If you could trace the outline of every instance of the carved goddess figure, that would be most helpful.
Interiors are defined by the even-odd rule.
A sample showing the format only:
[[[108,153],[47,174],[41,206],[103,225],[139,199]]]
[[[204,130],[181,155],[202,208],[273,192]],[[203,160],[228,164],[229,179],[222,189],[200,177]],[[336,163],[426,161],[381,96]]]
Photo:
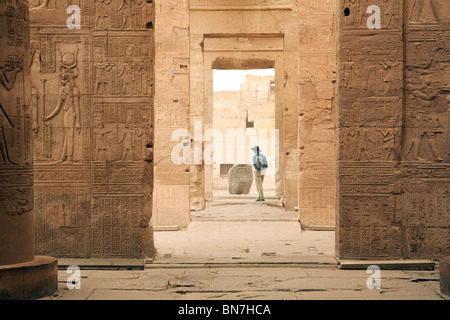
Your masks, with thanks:
[[[80,112],[80,93],[74,79],[77,77],[77,73],[73,70],[76,68],[76,62],[72,60],[77,58],[73,55],[70,54],[63,56],[61,69],[64,70],[60,75],[61,81],[61,87],[58,94],[58,102],[51,114],[43,119],[46,122],[55,117],[63,109],[63,144],[60,159],[56,162],[59,163],[73,160],[75,129],[79,135],[81,133]]]

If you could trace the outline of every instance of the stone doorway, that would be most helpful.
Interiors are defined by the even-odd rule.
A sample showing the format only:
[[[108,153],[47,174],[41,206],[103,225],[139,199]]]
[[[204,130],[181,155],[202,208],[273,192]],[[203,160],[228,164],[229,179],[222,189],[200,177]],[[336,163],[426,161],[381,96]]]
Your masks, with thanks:
[[[204,103],[200,118],[195,110],[191,110],[191,128],[201,121],[205,138],[202,150],[207,160],[212,150],[210,132],[223,136],[221,140],[226,146],[239,145],[238,149],[232,151],[224,157],[222,167],[216,160],[209,162],[205,160],[203,166],[191,166],[191,171],[197,174],[191,176],[191,207],[191,211],[198,211],[209,208],[216,198],[221,198],[222,203],[228,201],[223,198],[229,191],[227,178],[220,181],[220,169],[224,173],[229,169],[225,165],[237,164],[233,161],[251,165],[252,146],[260,144],[272,161],[272,176],[265,183],[272,186],[270,192],[272,200],[278,199],[276,204],[283,207],[285,172],[285,163],[284,151],[285,139],[297,139],[297,135],[286,135],[284,130],[286,118],[284,111],[287,102],[281,98],[286,89],[283,59],[283,36],[277,35],[262,35],[258,34],[246,35],[204,35],[203,48],[203,83]],[[263,115],[257,113],[257,103],[251,102],[241,103],[241,107],[227,114],[223,109],[231,106],[226,106],[227,93],[214,93],[214,74],[229,72],[233,70],[248,72],[256,70],[272,70],[272,77],[265,78],[264,91],[266,106],[271,109],[266,125],[261,126]],[[237,129],[241,136],[230,134],[232,141],[227,141],[227,130]],[[252,86],[256,95],[258,83],[246,84]],[[240,92],[240,102],[244,102],[243,95],[248,94]],[[261,119],[260,124],[255,123],[255,116]],[[225,146],[218,145],[219,150],[226,150]],[[267,140],[278,141],[270,145]],[[254,179],[250,167],[250,179]],[[191,77],[195,76],[194,70],[191,70]],[[242,37],[237,43],[235,37]],[[225,117],[235,117],[232,119],[222,119]],[[240,128],[236,127],[234,123],[239,123]],[[286,209],[294,210],[292,205]],[[233,203],[237,199],[228,199]],[[261,138],[261,133],[268,138]],[[215,102],[218,109],[216,113]],[[191,91],[191,95],[197,94]]]

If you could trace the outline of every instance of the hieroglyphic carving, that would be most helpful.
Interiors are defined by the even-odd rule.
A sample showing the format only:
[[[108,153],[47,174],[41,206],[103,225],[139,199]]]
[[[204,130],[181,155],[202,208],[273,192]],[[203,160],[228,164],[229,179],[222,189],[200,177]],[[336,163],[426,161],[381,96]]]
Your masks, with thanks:
[[[340,225],[346,235],[343,238],[343,245],[348,256],[358,257],[362,255],[370,257],[397,256],[398,258],[401,254],[400,238],[401,238],[400,228],[391,228],[395,221],[395,217],[392,211],[395,202],[394,197],[390,196],[348,196],[342,197],[343,201],[341,209],[344,214]]]
[[[400,114],[396,112],[395,108],[401,103],[399,99],[391,98],[369,98],[359,100],[352,104],[350,108],[342,108],[342,114],[341,123],[342,127],[341,134],[341,159],[347,161],[392,161],[400,159],[401,135],[400,137],[402,119]],[[354,120],[360,125],[355,125]]]
[[[426,161],[443,162],[448,153],[448,138],[449,116],[447,96],[450,91],[448,84],[450,79],[446,70],[446,66],[450,60],[450,47],[441,41],[449,36],[449,31],[433,30],[423,33],[413,29],[407,34],[407,41],[406,59],[407,63],[406,98],[406,138],[408,139],[407,160],[418,161]]]
[[[380,207],[367,211],[376,216],[383,211],[395,219],[386,222],[384,233],[396,235],[391,239],[394,250],[385,249],[390,257],[416,258],[425,257],[430,258],[443,256],[449,253],[448,230],[449,226],[449,164],[449,86],[448,64],[450,60],[450,51],[448,40],[450,28],[447,2],[438,0],[405,0],[405,29],[398,33],[394,25],[372,34],[363,31],[364,27],[358,17],[345,16],[340,33],[340,42],[343,50],[340,62],[340,99],[339,104],[340,150],[340,223],[346,226],[340,237],[343,243],[340,248],[342,256],[352,257],[373,256],[370,242],[358,237],[365,231],[354,220],[355,213],[359,212],[358,200],[368,205],[372,197],[384,197],[391,200]],[[360,127],[364,132],[365,142],[362,146],[354,140]],[[399,7],[403,9],[403,2],[385,0],[385,4],[398,2]],[[344,1],[340,3],[357,6],[357,1]],[[379,108],[382,100],[389,102],[387,108]],[[376,42],[384,35],[385,43]],[[372,113],[367,111],[374,105]]]
[[[131,29],[136,30],[144,29],[149,21],[151,21],[152,12],[153,6],[146,5],[146,1],[142,0],[94,0],[95,4],[95,29],[122,30],[127,30]]]
[[[121,96],[125,95],[130,96],[148,96],[150,92],[152,80],[151,71],[150,50],[149,43],[143,40],[146,38],[136,34],[135,37],[129,37],[125,38],[119,37],[108,37],[108,39],[101,37],[94,38],[94,55],[96,60],[94,65],[95,71],[95,90],[96,94],[101,95]]]
[[[339,5],[341,18],[338,45],[341,49],[338,65],[339,75],[338,79],[339,121],[340,134],[339,139],[340,150],[339,159],[339,221],[341,246],[338,246],[341,257],[350,258],[370,257],[375,258],[399,258],[403,255],[401,220],[399,213],[399,194],[401,189],[397,182],[400,177],[400,171],[396,169],[401,158],[403,143],[402,129],[403,121],[403,38],[402,28],[403,5],[402,1],[383,0],[367,1],[341,0]],[[381,31],[372,31],[367,23],[371,10],[367,10],[370,5],[379,6],[381,14]]]

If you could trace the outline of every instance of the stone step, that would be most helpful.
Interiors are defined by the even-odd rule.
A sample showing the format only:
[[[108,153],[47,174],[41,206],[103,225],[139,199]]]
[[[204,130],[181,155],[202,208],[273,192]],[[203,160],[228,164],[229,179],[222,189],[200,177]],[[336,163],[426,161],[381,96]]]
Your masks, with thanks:
[[[368,267],[373,265],[377,266],[382,270],[434,270],[436,264],[431,260],[339,260],[339,268],[343,270],[364,270],[368,269]]]

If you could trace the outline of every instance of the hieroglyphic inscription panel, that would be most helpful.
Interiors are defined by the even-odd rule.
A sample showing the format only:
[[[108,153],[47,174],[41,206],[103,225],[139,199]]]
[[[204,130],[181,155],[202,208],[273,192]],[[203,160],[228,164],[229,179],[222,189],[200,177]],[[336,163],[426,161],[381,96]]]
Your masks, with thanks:
[[[403,37],[402,29],[403,19],[402,1],[351,1],[341,0],[339,6],[338,46],[340,50],[338,57],[338,126],[339,130],[338,181],[339,187],[338,226],[336,249],[339,256],[346,259],[373,258],[401,258],[403,249],[401,207],[398,182],[400,176],[398,166],[400,160],[402,143],[402,133]],[[368,9],[371,4],[381,9],[381,28],[375,31],[367,26],[371,15]]]
[[[149,198],[146,185],[150,183],[146,169],[152,158],[153,134],[153,4],[143,1],[102,0],[94,1],[68,1],[51,0],[38,2],[31,11],[33,60],[32,68],[35,109],[33,120],[34,159],[35,163],[36,205],[39,209],[36,230],[38,252],[55,256],[74,257],[139,257],[152,255],[151,206],[145,205]],[[68,5],[78,5],[81,11],[81,29],[69,29],[65,22],[69,16],[66,11]],[[40,17],[54,18],[53,23],[42,21]]]
[[[449,231],[450,227],[449,194],[450,177],[449,172],[449,107],[450,95],[448,66],[450,61],[449,41],[450,19],[447,2],[438,0],[373,1],[369,4],[379,6],[381,19],[380,28],[369,28],[368,18],[377,11],[368,10],[369,3],[348,0],[340,3],[339,35],[340,59],[338,64],[339,102],[339,225],[337,250],[342,258],[439,258],[449,254]],[[374,238],[377,232],[367,233],[375,241],[381,240],[381,251],[365,238],[360,236],[364,229],[361,222],[381,215],[385,217],[382,232]],[[371,228],[375,228],[376,223],[370,222]]]

